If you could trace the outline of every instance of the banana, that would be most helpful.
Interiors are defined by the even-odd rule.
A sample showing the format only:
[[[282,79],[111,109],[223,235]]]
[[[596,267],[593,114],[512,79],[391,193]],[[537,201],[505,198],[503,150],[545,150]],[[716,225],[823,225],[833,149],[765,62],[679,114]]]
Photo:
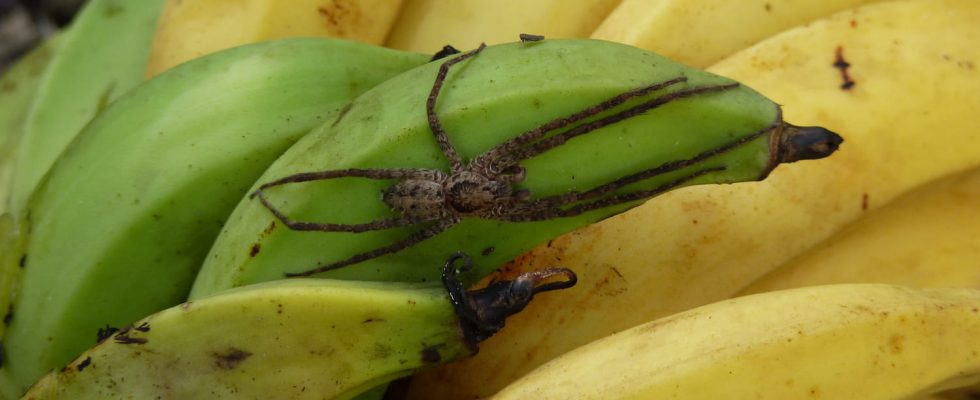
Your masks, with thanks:
[[[457,255],[444,265],[445,289],[431,285],[304,279],[279,281],[245,287],[169,308],[120,330],[61,369],[46,376],[25,395],[23,399],[106,399],[110,398],[225,399],[347,399],[380,383],[477,352],[479,341],[503,326],[506,316],[519,311],[540,291],[564,288],[574,284],[574,274],[564,269],[550,269],[470,293],[463,291],[456,278],[454,261],[465,256]],[[571,280],[542,283],[558,275]]]
[[[922,186],[856,221],[837,234],[802,254],[743,289],[741,294],[747,294],[798,287],[838,283],[881,283],[920,287],[967,287],[980,288],[980,268],[977,261],[980,257],[980,225],[967,221],[980,221],[980,169],[975,168]]]
[[[8,358],[0,373],[5,385],[23,389],[51,368],[60,366],[88,347],[97,330],[107,324],[118,327],[184,300],[203,257],[229,212],[261,172],[285,149],[313,127],[336,117],[336,112],[363,91],[400,72],[428,61],[428,56],[332,39],[292,39],[241,47],[190,62],[152,80],[110,106],[91,123],[58,162],[30,205],[31,235],[27,249],[23,283],[5,343]]]
[[[61,35],[57,34],[26,55],[5,72],[0,79],[0,311],[7,315],[21,271],[15,256],[18,235],[14,217],[8,211],[12,173],[17,149],[24,131],[25,117],[32,104],[41,81],[41,77],[54,54],[60,50]],[[0,338],[6,330],[6,322],[0,325]]]
[[[91,0],[80,12],[62,38],[62,49],[54,56],[45,72],[33,106],[27,118],[25,129],[16,157],[11,202],[10,206],[14,216],[19,217],[25,209],[29,198],[61,153],[80,130],[110,103],[143,81],[151,39],[164,0],[127,1],[115,0]]]
[[[382,44],[400,9],[401,0],[288,0],[167,0],[153,42],[146,74],[151,77],[188,60],[231,47],[268,40],[292,37],[329,37],[352,40],[378,45]]]
[[[484,42],[492,44],[516,41],[522,33],[542,35],[549,38],[586,38],[612,9],[618,4],[621,0],[540,0],[531,2],[516,0],[501,0],[490,2],[478,0],[406,0],[401,13],[392,28],[385,45],[397,49],[432,53],[450,44],[460,48],[474,48]]]
[[[196,279],[191,299],[240,285],[333,269],[322,276],[358,280],[423,281],[436,279],[439,271],[422,267],[445,257],[448,248],[479,256],[478,268],[467,279],[476,280],[535,244],[637,205],[645,198],[679,186],[691,184],[724,183],[761,179],[780,162],[826,156],[835,149],[840,137],[820,128],[797,128],[783,122],[777,106],[751,89],[629,46],[591,40],[548,40],[531,44],[516,43],[494,46],[412,70],[363,94],[337,122],[330,121],[295,144],[259,180],[250,197],[243,200],[229,218]],[[461,171],[445,181],[447,193],[485,184],[501,195],[498,209],[463,196],[432,200],[423,195],[439,184],[412,178],[395,185],[396,175],[367,175],[401,168],[389,174],[447,174],[433,171]],[[307,232],[310,223],[359,224],[386,218],[407,223],[365,232]],[[300,183],[335,173],[349,168],[353,178]],[[435,105],[433,130],[426,114],[426,103]],[[438,92],[440,71],[447,74],[441,99]],[[520,136],[541,126],[544,137]],[[449,140],[435,139],[433,131],[444,128]],[[482,184],[474,175],[499,179]],[[504,179],[522,182],[511,189]],[[430,201],[431,206],[412,207]]]
[[[745,0],[741,1],[707,0],[624,0],[602,22],[592,34],[592,38],[619,42],[654,51],[683,63],[700,68],[705,68],[738,51],[784,30],[811,22],[838,12],[882,0],[835,0],[817,1],[795,0]]]
[[[834,156],[820,162],[795,164],[779,168],[763,182],[751,185],[701,186],[674,191],[624,214],[551,241],[503,268],[494,278],[557,261],[578,271],[582,288],[564,293],[560,299],[544,299],[508,322],[519,329],[508,330],[486,342],[478,356],[414,377],[409,398],[470,398],[490,395],[536,366],[585,343],[644,322],[731,297],[753,281],[828,238],[853,221],[910,190],[945,175],[980,165],[980,134],[970,116],[980,114],[980,76],[976,72],[980,51],[974,39],[980,37],[980,3],[973,1],[889,1],[846,12],[778,35],[708,70],[741,81],[783,105],[786,119],[845,133],[847,141]],[[844,91],[841,71],[834,67],[838,45],[855,85]]]
[[[747,296],[712,304],[648,323],[596,341],[564,355],[526,375],[491,398],[495,400],[518,399],[717,399],[721,398],[784,399],[822,398],[867,400],[909,398],[980,381],[980,289],[914,289],[891,285],[852,284],[813,287]]]

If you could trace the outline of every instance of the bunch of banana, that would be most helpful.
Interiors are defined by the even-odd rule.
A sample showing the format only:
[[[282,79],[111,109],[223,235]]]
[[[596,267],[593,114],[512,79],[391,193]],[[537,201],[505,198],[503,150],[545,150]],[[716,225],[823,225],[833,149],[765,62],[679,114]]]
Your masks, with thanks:
[[[920,289],[874,284],[845,284],[820,286],[746,296],[704,306],[634,327],[594,342],[556,358],[508,386],[491,399],[776,399],[824,398],[882,400],[917,397],[980,380],[980,289]]]
[[[147,75],[151,77],[186,61],[228,48],[268,40],[292,37],[329,37],[352,40],[373,44],[382,44],[400,9],[402,0],[288,0],[167,0],[154,37],[147,68]]]
[[[786,118],[841,131],[847,141],[835,156],[821,162],[792,165],[778,169],[764,181],[753,185],[699,186],[672,192],[621,215],[556,239],[509,264],[497,277],[559,262],[579,272],[581,287],[563,294],[560,299],[544,299],[508,323],[510,328],[487,342],[478,356],[416,377],[409,392],[412,398],[467,398],[488,396],[539,365],[586,343],[649,321],[734,296],[752,282],[906,192],[941,177],[980,165],[980,138],[969,116],[980,113],[980,81],[976,68],[980,54],[972,39],[980,36],[980,3],[962,0],[926,1],[888,1],[855,9],[776,35],[708,69],[713,72],[736,79],[782,103]],[[962,269],[976,268],[975,256],[964,259]]]

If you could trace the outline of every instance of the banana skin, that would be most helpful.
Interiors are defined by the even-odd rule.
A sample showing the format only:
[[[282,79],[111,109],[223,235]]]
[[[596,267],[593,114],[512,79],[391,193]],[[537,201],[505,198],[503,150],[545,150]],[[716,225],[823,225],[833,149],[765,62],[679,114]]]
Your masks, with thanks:
[[[239,288],[161,311],[101,339],[100,343],[64,367],[41,380],[22,398],[30,400],[55,399],[159,398],[188,399],[205,397],[213,399],[347,399],[381,383],[476,353],[479,343],[503,327],[506,317],[523,309],[540,292],[571,287],[575,284],[575,274],[563,268],[545,269],[467,293],[458,281],[458,272],[473,265],[467,255],[455,254],[443,266],[443,285],[302,279],[282,280]]]
[[[336,116],[336,112],[363,91],[399,73],[427,61],[429,57],[333,39],[293,39],[246,46],[194,60],[153,79],[110,106],[84,130],[58,162],[30,204],[30,235],[27,250],[17,256],[26,260],[22,284],[6,339],[7,359],[0,373],[0,386],[23,390],[48,370],[59,367],[92,344],[98,329],[106,325],[121,326],[185,300],[199,265],[228,213],[262,171],[283,151],[313,127]]]
[[[493,46],[450,69],[434,109],[454,148],[466,162],[522,133],[632,90],[674,80],[674,84],[587,118],[579,126],[610,118],[656,102],[657,98],[705,87],[726,85],[729,89],[677,99],[580,136],[520,163],[527,176],[515,189],[528,190],[533,198],[585,191],[621,178],[656,171],[614,191],[614,195],[646,190],[655,192],[689,184],[726,183],[762,179],[777,163],[826,156],[841,142],[839,136],[823,129],[794,127],[782,121],[778,106],[752,90],[728,79],[698,71],[633,47],[592,40],[547,40],[530,44],[516,43]],[[259,179],[255,187],[293,174],[351,168],[419,168],[448,170],[449,162],[440,150],[426,119],[425,105],[442,62],[435,62],[402,74],[362,95],[339,120],[324,124],[293,146]],[[237,286],[282,278],[284,274],[305,271],[397,242],[419,228],[411,227],[353,233],[291,231],[257,199],[245,198],[234,211],[206,260],[192,290],[192,298]],[[436,279],[439,271],[426,267],[455,249],[475,256],[479,267],[466,278],[470,283],[540,242],[633,207],[642,199],[570,217],[518,223],[470,217],[437,236],[390,255],[374,258],[317,276],[358,280],[429,281]],[[293,220],[339,224],[363,223],[396,215],[378,196],[392,185],[392,181],[344,178],[284,185],[263,190],[270,205]],[[709,172],[692,179],[684,179],[700,171]]]

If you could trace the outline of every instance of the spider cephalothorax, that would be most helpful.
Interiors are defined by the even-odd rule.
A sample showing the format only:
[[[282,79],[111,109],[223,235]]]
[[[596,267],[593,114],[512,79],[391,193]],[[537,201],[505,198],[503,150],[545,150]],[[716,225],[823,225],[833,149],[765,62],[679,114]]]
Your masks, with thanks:
[[[660,95],[618,112],[575,125],[583,120],[613,109],[629,100],[685,82],[684,76],[625,92],[576,113],[556,119],[512,138],[475,157],[465,164],[449,140],[435,111],[436,101],[449,70],[453,65],[478,54],[486,46],[482,45],[477,49],[448,60],[441,65],[426,103],[428,123],[442,152],[449,161],[450,171],[417,168],[373,169],[346,169],[295,174],[262,185],[253,193],[280,221],[293,230],[339,232],[361,232],[422,224],[429,224],[393,244],[310,270],[288,276],[303,276],[347,266],[387,254],[394,253],[432,237],[460,222],[465,216],[513,222],[537,221],[578,215],[588,211],[643,199],[661,193],[705,174],[721,170],[725,167],[707,167],[696,170],[658,187],[626,193],[615,193],[618,189],[663,173],[683,169],[755,138],[763,133],[739,139],[688,159],[671,162],[614,181],[583,192],[574,191],[558,195],[534,199],[528,191],[514,186],[524,180],[526,172],[518,163],[556,147],[575,137],[640,114],[674,100],[706,93],[723,91],[738,87],[736,83],[687,88]],[[360,224],[335,224],[294,221],[272,205],[264,195],[264,190],[277,185],[344,177],[398,181],[383,192],[383,200],[398,216]]]

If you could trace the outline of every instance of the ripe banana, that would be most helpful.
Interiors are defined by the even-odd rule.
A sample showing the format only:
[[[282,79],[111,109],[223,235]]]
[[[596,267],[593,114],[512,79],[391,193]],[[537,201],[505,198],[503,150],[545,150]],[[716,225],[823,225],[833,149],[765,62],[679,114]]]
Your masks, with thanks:
[[[811,398],[883,400],[909,398],[980,381],[980,289],[913,289],[897,286],[866,284],[851,284],[814,287],[766,293],[719,302],[641,325],[596,341],[553,360],[510,385],[491,399],[720,399],[794,399]]]
[[[115,333],[61,369],[46,376],[25,395],[23,399],[107,399],[111,398],[226,399],[347,399],[379,383],[475,353],[478,343],[502,325],[507,316],[522,309],[538,292],[555,283],[564,288],[575,281],[544,283],[539,279],[560,276],[575,278],[568,270],[552,269],[469,293],[460,290],[452,258],[444,269],[446,289],[431,285],[304,279],[271,282],[233,290],[164,310]],[[468,315],[485,319],[468,319]]]
[[[413,378],[410,398],[469,398],[489,395],[536,366],[585,343],[644,322],[731,297],[756,279],[824,240],[864,214],[879,207],[907,191],[945,175],[980,165],[980,136],[970,115],[980,115],[980,76],[976,71],[980,50],[975,44],[980,35],[980,3],[968,0],[882,2],[851,11],[778,35],[709,69],[755,88],[783,105],[787,120],[822,126],[845,133],[847,141],[836,155],[820,162],[796,164],[779,168],[765,181],[750,185],[702,186],[675,191],[617,217],[554,240],[504,268],[505,272],[519,271],[560,261],[580,274],[581,289],[565,292],[560,299],[544,299],[508,323],[515,327],[488,341],[478,356]],[[838,46],[855,85],[844,91],[842,74],[834,65]]]
[[[11,208],[17,218],[24,210],[29,198],[61,153],[84,126],[110,103],[142,82],[153,32],[164,0],[127,1],[113,0],[93,0],[88,2],[64,34],[62,48],[53,58],[44,75],[33,106],[27,118],[24,134],[17,152],[13,182]]]
[[[148,82],[104,111],[84,131],[55,166],[30,206],[31,228],[22,288],[5,341],[8,356],[0,377],[21,390],[51,368],[58,367],[89,346],[97,330],[107,324],[118,327],[184,300],[201,261],[227,215],[262,171],[284,150],[318,123],[335,119],[336,112],[360,93],[398,73],[428,61],[428,56],[338,40],[324,39],[290,39],[237,48],[185,64]]]
[[[386,46],[399,49],[432,53],[449,44],[459,48],[474,48],[484,42],[493,44],[517,41],[521,33],[536,34],[551,38],[586,38],[621,0],[539,0],[531,2],[516,0],[500,0],[491,2],[479,0],[406,0],[400,15],[397,19],[387,39]]]
[[[980,169],[975,168],[922,186],[856,221],[837,234],[802,254],[745,288],[742,293],[747,294],[798,287],[838,283],[881,283],[920,287],[965,287],[980,288],[980,224],[968,222],[980,220]]]
[[[688,184],[725,183],[761,179],[778,163],[806,157],[796,151],[813,143],[795,142],[807,136],[826,146],[810,156],[822,157],[835,149],[840,137],[822,129],[799,129],[783,122],[777,106],[751,89],[629,46],[591,40],[548,40],[531,44],[514,43],[489,47],[449,70],[444,92],[434,112],[468,167],[503,160],[498,172],[525,158],[520,152],[538,150],[547,140],[570,138],[567,142],[521,162],[525,178],[517,190],[528,190],[533,200],[584,192],[621,178],[622,187],[611,189],[601,197],[554,207],[562,210],[627,193],[646,193],[625,203],[563,218],[534,219],[534,211],[519,215],[509,222],[504,218],[466,218],[441,234],[389,255],[365,259],[321,276],[359,280],[432,281],[439,271],[423,267],[445,257],[447,249],[457,249],[477,256],[482,267],[468,277],[472,282],[535,244],[637,205],[640,200],[668,189]],[[339,224],[357,224],[397,215],[378,197],[393,195],[391,179],[346,178],[264,188],[267,198],[245,198],[232,214],[202,267],[191,294],[192,298],[233,287],[274,279],[318,267],[339,265],[422,232],[413,226],[362,232],[308,232],[289,229],[270,208],[295,220]],[[438,73],[446,62],[426,65],[388,81],[361,96],[338,122],[331,121],[293,145],[259,180],[256,189],[297,173],[355,168],[418,168],[447,170],[450,164],[430,130],[424,107]],[[517,135],[548,123],[567,124],[563,132],[509,150],[498,159],[486,156],[488,150],[502,143],[515,143]],[[639,96],[638,88],[657,89],[619,105],[611,101],[597,117],[589,115],[568,116],[627,92]],[[585,134],[591,128],[622,117],[622,121]],[[628,118],[628,113],[661,104],[665,105]],[[665,99],[687,93],[690,98]],[[714,88],[714,93],[700,92],[700,88]],[[576,138],[564,133],[584,133]]]
[[[6,315],[15,292],[15,288],[21,273],[15,253],[18,235],[14,217],[9,212],[11,182],[17,148],[22,137],[27,114],[33,103],[44,72],[54,54],[60,50],[61,35],[57,34],[26,55],[0,76],[0,310]],[[0,324],[0,339],[6,329],[6,324]]]
[[[288,0],[167,0],[152,45],[147,73],[151,77],[188,60],[231,47],[268,40],[292,37],[333,37],[380,45],[384,40],[400,9],[401,0]]]
[[[830,0],[820,1],[798,0],[743,0],[739,1],[711,0],[625,0],[611,12],[592,34],[592,38],[619,42],[654,51],[683,63],[701,68],[707,67],[749,46],[784,30],[811,22],[838,12],[882,0]]]

